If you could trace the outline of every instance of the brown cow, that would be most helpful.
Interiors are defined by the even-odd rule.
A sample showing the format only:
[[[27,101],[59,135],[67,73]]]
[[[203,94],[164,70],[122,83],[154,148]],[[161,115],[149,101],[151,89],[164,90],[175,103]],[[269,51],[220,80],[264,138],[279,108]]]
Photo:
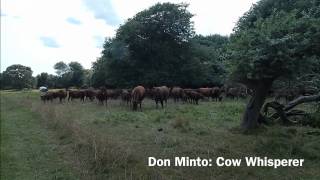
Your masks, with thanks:
[[[45,103],[47,101],[51,101],[52,102],[54,98],[54,93],[52,92],[46,92],[46,93],[40,96],[41,100]]]
[[[246,91],[246,89],[242,87],[232,87],[234,88],[229,88],[226,93],[226,97],[231,97],[232,99],[236,98],[238,99],[240,97],[245,98],[247,94]]]
[[[105,89],[101,89],[97,91],[96,90],[95,95],[96,99],[100,102],[99,103],[103,105],[105,100],[106,102],[106,106],[107,104],[107,97],[106,90]]]
[[[156,103],[156,107],[158,107],[158,103],[160,102],[161,104],[162,109],[163,107],[163,102],[165,102],[167,106],[167,100],[169,96],[169,88],[166,86],[162,86],[160,87],[154,87],[152,90],[153,97]]]
[[[44,102],[49,101],[53,102],[54,99],[59,98],[59,102],[61,103],[63,99],[64,100],[67,96],[67,93],[65,91],[61,90],[57,91],[52,91],[54,92],[50,91],[45,93],[47,94],[41,95],[41,100]]]
[[[126,105],[130,105],[131,103],[131,91],[126,89],[123,89],[121,94],[121,98],[124,103],[126,103]]]
[[[133,89],[131,94],[132,98],[132,106],[133,104],[132,108],[135,112],[137,109],[138,103],[140,106],[140,110],[142,110],[141,105],[145,95],[145,88],[142,86],[138,86]]]
[[[53,97],[55,98],[59,98],[59,102],[61,103],[63,99],[64,101],[67,96],[67,92],[63,90],[60,90],[56,92],[53,92]]]
[[[214,101],[214,98],[217,102],[218,100],[221,101],[222,99],[222,95],[221,97],[222,91],[219,87],[213,87],[212,90],[211,96]]]
[[[199,105],[198,104],[198,102],[200,99],[204,99],[204,96],[200,93],[196,91],[187,91],[187,93],[186,93],[190,101],[190,103],[195,104]]]
[[[121,95],[122,91],[121,89],[108,89],[107,91],[106,89],[107,97],[111,99],[116,99]]]
[[[198,92],[204,96],[205,97],[209,99],[210,99],[210,98],[212,95],[212,88],[198,88],[197,91]]]
[[[95,91],[92,89],[86,89],[84,90],[85,94],[85,100],[90,99],[88,100],[93,101],[95,98]]]
[[[73,99],[78,99],[79,97],[80,101],[84,102],[85,95],[85,91],[83,90],[69,90],[69,95],[68,100],[69,102],[71,98],[71,102]]]
[[[174,102],[178,102],[180,99],[183,100],[183,98],[185,95],[183,89],[179,87],[173,87],[171,91],[171,96],[173,97],[174,101]]]

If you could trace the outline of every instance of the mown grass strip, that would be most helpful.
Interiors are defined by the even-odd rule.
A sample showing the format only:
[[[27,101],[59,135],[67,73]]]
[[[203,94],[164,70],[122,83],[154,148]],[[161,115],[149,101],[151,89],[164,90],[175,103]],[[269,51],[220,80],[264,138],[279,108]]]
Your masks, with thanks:
[[[61,153],[58,148],[59,145],[55,138],[53,138],[53,134],[42,126],[40,116],[18,103],[22,101],[15,101],[17,94],[5,93],[6,94],[1,93],[1,179],[4,180],[25,179],[23,180],[34,179],[77,179],[68,165],[63,160],[58,153]]]

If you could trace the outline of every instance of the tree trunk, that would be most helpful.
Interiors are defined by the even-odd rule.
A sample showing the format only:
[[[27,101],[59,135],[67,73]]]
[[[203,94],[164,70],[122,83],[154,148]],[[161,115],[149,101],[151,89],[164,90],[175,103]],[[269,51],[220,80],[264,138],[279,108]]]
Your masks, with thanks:
[[[257,128],[259,126],[259,122],[258,122],[260,114],[260,111],[265,100],[269,90],[272,84],[272,82],[268,82],[266,83],[262,82],[253,88],[254,91],[250,100],[247,105],[243,118],[242,122],[241,127],[246,130]]]

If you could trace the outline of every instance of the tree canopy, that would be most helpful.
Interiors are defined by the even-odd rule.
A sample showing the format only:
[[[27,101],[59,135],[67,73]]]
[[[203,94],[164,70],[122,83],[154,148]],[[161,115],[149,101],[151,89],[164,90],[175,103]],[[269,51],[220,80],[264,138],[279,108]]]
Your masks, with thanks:
[[[54,65],[54,69],[56,69],[56,72],[58,76],[54,78],[56,82],[55,85],[56,87],[65,88],[73,86],[77,87],[81,87],[83,85],[85,76],[85,71],[83,67],[80,63],[73,61],[68,64],[67,64],[62,61],[59,62],[58,62]]]
[[[2,82],[1,86],[7,87],[15,89],[32,88],[33,84],[33,80],[32,73],[33,73],[30,67],[24,66],[19,64],[15,64],[8,67],[7,68],[2,74]]]
[[[97,86],[110,85],[108,86],[127,87],[142,84],[149,86],[161,85],[165,84],[169,86],[177,85],[184,86],[199,86],[202,84],[217,83],[219,80],[213,81],[207,76],[212,76],[210,72],[223,72],[221,65],[215,58],[219,58],[219,53],[213,52],[221,50],[222,45],[228,41],[226,37],[214,36],[208,38],[202,37],[195,37],[193,23],[191,19],[193,15],[187,10],[188,4],[159,3],[146,10],[140,12],[130,19],[118,29],[115,38],[106,40],[102,53],[102,57],[97,60],[93,65],[93,85]],[[197,47],[206,47],[206,50],[201,50]],[[201,41],[210,43],[206,45],[201,44]],[[213,53],[217,56],[210,57]]]
[[[248,105],[244,118],[243,127],[248,128],[256,127],[259,116],[259,112],[266,96],[267,90],[271,88],[272,82],[280,77],[288,77],[302,72],[306,73],[317,69],[311,66],[319,63],[320,55],[319,47],[320,43],[320,10],[319,1],[315,0],[285,0],[281,1],[275,0],[261,0],[248,11],[238,22],[231,37],[230,54],[233,66],[232,76],[235,80],[243,83],[254,90],[254,95]]]

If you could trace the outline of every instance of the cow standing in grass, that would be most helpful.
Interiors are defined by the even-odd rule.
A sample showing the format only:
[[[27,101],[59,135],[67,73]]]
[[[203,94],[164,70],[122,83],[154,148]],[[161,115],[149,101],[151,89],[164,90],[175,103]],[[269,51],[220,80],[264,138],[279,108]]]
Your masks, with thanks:
[[[41,95],[41,100],[44,102],[49,101],[53,102],[54,99],[59,98],[59,102],[61,103],[63,99],[64,100],[67,96],[67,93],[65,91],[61,90],[55,92],[49,91],[45,93],[46,94]]]
[[[45,103],[48,101],[49,101],[53,102],[54,96],[53,92],[46,92],[46,93],[40,96],[41,100]]]
[[[135,112],[137,109],[138,105],[140,105],[140,110],[142,110],[142,109],[141,105],[143,100],[145,96],[145,88],[142,86],[138,86],[133,89],[131,94],[132,98],[132,108]]]
[[[174,101],[174,102],[178,102],[179,100],[183,100],[183,98],[185,95],[183,89],[179,87],[173,87],[171,91],[171,96],[173,97]]]
[[[130,105],[131,103],[131,97],[132,99],[131,95],[131,91],[129,90],[124,89],[123,91],[122,89],[121,97],[122,103],[123,101],[126,105]]]
[[[65,100],[67,96],[67,92],[63,90],[59,90],[58,92],[53,92],[54,96],[54,98],[59,98],[59,102],[62,103],[62,100]]]
[[[156,103],[156,107],[158,108],[158,103],[160,102],[161,104],[162,109],[164,101],[167,106],[167,100],[169,96],[169,88],[166,86],[162,86],[160,87],[155,87],[152,89],[153,99],[154,99]]]
[[[226,97],[229,97],[233,99],[236,98],[238,99],[239,97],[244,98],[247,96],[247,92],[246,92],[247,90],[245,88],[241,87],[232,87],[234,88],[229,88],[226,93]]]
[[[210,100],[210,98],[212,95],[212,88],[198,88],[197,91],[198,92],[202,95]]]
[[[69,100],[73,101],[73,99],[80,99],[80,101],[84,102],[85,96],[85,91],[83,90],[69,90],[69,94],[68,101],[71,101]]]
[[[107,89],[106,92],[108,98],[111,99],[119,99],[117,98],[121,95],[122,91],[121,89]]]
[[[222,96],[221,93],[222,95],[222,90],[218,87],[213,87],[212,90],[211,94],[212,100],[214,100],[219,101],[217,100],[221,101],[222,100]]]
[[[196,91],[192,90],[190,91],[186,91],[186,94],[188,98],[190,103],[193,104],[197,104],[197,106],[200,99],[204,99],[204,96],[200,93]]]
[[[85,91],[84,89],[85,95],[85,99],[87,100],[88,99],[92,102],[95,98],[95,91],[92,89],[86,89]]]
[[[107,99],[107,94],[105,89],[101,89],[99,90],[95,93],[95,95],[96,99],[100,102],[99,103],[103,105],[105,100],[106,104],[107,106],[107,101],[108,97]]]

